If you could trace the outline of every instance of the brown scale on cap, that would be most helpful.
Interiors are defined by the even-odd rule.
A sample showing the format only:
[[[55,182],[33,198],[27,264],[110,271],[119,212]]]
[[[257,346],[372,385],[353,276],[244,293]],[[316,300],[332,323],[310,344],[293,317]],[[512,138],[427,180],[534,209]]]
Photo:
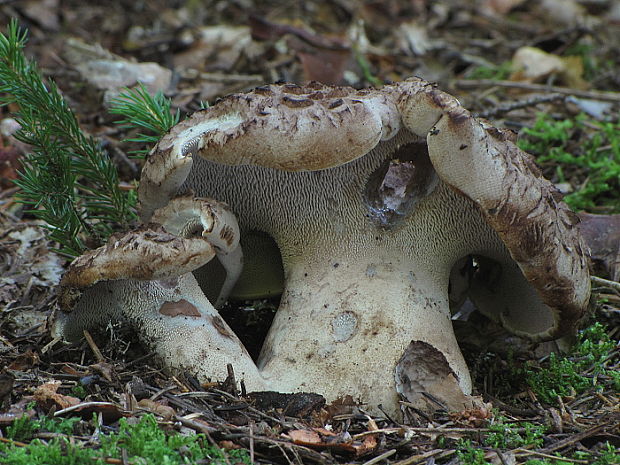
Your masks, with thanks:
[[[228,245],[232,245],[235,238],[235,235],[233,229],[227,226],[221,229],[220,234],[220,238],[225,241]]]

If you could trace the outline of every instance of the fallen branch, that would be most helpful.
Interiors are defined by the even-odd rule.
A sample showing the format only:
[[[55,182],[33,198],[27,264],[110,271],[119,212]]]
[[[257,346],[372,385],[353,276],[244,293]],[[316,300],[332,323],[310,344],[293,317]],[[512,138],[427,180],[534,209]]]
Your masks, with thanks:
[[[616,92],[601,91],[593,90],[589,91],[556,86],[523,82],[501,80],[483,79],[478,80],[456,80],[454,84],[458,88],[468,89],[484,87],[497,87],[512,88],[540,92],[554,93],[566,95],[571,95],[582,98],[620,103],[620,93]]]
[[[613,281],[598,277],[594,276],[591,276],[591,283],[595,285],[612,289],[616,291],[620,292],[620,283],[615,281]]]
[[[566,99],[565,95],[556,93],[548,95],[546,94],[542,95],[538,95],[528,99],[517,101],[513,101],[476,114],[477,117],[488,118],[496,117],[514,110],[525,108],[537,105],[541,103],[547,103]]]

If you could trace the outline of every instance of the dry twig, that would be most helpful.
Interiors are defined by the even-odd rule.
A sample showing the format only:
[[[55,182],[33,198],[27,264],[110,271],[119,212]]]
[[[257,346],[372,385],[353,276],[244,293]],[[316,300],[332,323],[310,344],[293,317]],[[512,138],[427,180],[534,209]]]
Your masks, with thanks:
[[[513,81],[485,79],[477,80],[455,80],[455,87],[466,89],[497,86],[496,87],[512,88],[538,92],[553,93],[567,95],[572,95],[581,98],[613,102],[620,103],[620,93],[616,92],[612,92],[591,90],[582,90],[556,86],[550,86],[541,84]]]

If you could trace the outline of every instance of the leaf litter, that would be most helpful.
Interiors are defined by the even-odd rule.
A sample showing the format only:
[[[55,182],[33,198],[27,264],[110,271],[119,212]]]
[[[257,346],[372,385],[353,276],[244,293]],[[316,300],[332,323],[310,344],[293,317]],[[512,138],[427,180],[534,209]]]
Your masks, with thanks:
[[[477,2],[411,0],[271,2],[257,0],[188,2],[155,1],[145,4],[123,1],[91,6],[77,0],[65,2],[33,1],[0,4],[4,25],[14,16],[31,31],[28,51],[58,84],[86,130],[104,138],[129,187],[133,179],[124,154],[134,149],[104,107],[104,93],[117,87],[120,77],[111,75],[115,60],[131,71],[131,80],[149,81],[149,69],[140,64],[152,62],[174,107],[188,113],[223,95],[281,79],[298,83],[317,78],[329,83],[363,87],[420,75],[457,96],[466,107],[516,131],[531,128],[542,111],[558,122],[585,111],[596,121],[607,122],[617,118],[620,101],[619,49],[620,27],[618,2],[496,0]],[[476,388],[489,406],[462,412],[436,412],[432,418],[410,409],[404,425],[384,416],[371,417],[349,397],[328,405],[317,395],[246,394],[233,373],[221,384],[201,385],[189,376],[172,377],[162,372],[158,363],[119,325],[78,344],[66,345],[50,340],[45,323],[55,308],[54,289],[65,261],[51,253],[45,235],[14,200],[15,188],[7,180],[15,176],[23,148],[3,132],[0,153],[0,362],[0,424],[4,436],[18,418],[77,418],[70,435],[73,442],[92,446],[98,428],[119,429],[119,420],[153,414],[163,430],[184,434],[202,433],[221,450],[245,450],[254,463],[389,463],[402,465],[420,463],[560,463],[590,463],[612,457],[620,443],[619,380],[612,380],[619,367],[620,292],[617,281],[617,244],[602,241],[595,288],[598,298],[594,319],[605,323],[607,340],[616,342],[601,367],[575,362],[588,386],[584,391],[558,395],[553,403],[543,402],[521,375],[547,368],[553,345],[536,346],[517,340],[475,312],[465,321],[455,321],[455,329],[476,379]],[[98,68],[97,85],[89,87],[85,68],[63,56],[72,39],[106,53],[106,68]],[[557,183],[568,182],[568,190],[577,190],[587,181],[588,170],[583,168],[556,178],[553,162],[545,174]],[[597,125],[588,123],[570,135],[575,147],[596,135]],[[22,441],[0,438],[12,447],[28,447]],[[38,431],[39,440],[51,441],[50,433]],[[494,433],[513,441],[497,443]],[[132,463],[126,457],[106,463]],[[4,121],[10,114],[2,108],[0,115]]]

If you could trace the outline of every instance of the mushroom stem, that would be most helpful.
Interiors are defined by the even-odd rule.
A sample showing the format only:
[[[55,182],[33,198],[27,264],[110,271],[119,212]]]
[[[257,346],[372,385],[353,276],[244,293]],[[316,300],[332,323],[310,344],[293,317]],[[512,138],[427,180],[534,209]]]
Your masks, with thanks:
[[[83,329],[87,329],[108,319],[121,319],[134,328],[141,340],[159,356],[167,367],[175,371],[192,373],[202,380],[224,380],[227,375],[227,364],[232,363],[237,379],[243,379],[248,390],[263,390],[265,386],[252,359],[236,336],[205,297],[192,274],[187,273],[181,276],[163,280],[141,281],[127,279],[101,282],[85,290],[76,306],[71,313],[61,313],[56,320],[52,333],[70,338],[80,337]],[[97,318],[93,318],[92,308],[98,308]]]
[[[259,369],[272,389],[283,391],[316,391],[332,401],[353,393],[374,412],[380,404],[387,413],[398,417],[399,393],[412,403],[423,402],[423,392],[434,394],[452,409],[465,408],[471,391],[470,375],[454,336],[450,316],[447,291],[448,283],[447,272],[443,279],[415,265],[412,261],[382,254],[376,249],[371,259],[352,259],[350,251],[338,255],[318,261],[307,257],[288,265],[286,286],[281,303],[258,361]],[[413,362],[416,358],[428,358],[429,353],[444,362],[428,366]],[[454,382],[442,393],[435,392],[435,382],[451,377]],[[307,330],[311,321],[312,331]]]
[[[235,286],[242,271],[244,261],[241,246],[237,246],[236,248],[228,252],[215,252],[218,259],[226,272],[226,276],[215,302],[215,308],[221,308],[227,300],[232,290]]]

